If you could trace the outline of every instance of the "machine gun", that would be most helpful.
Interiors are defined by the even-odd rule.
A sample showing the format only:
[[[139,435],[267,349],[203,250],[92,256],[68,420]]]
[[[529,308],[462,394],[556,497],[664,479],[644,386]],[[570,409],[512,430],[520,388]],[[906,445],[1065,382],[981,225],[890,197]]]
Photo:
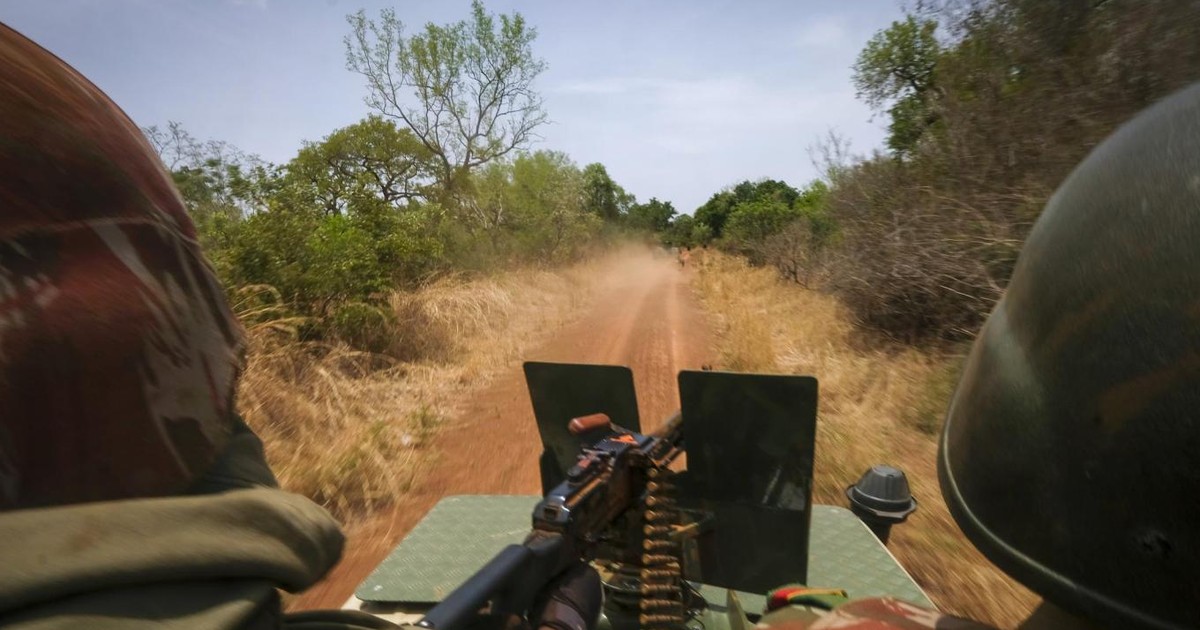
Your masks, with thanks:
[[[680,411],[651,432],[642,430],[631,370],[620,366],[526,363],[525,373],[543,449],[539,463],[543,496],[451,496],[443,498],[358,588],[346,606],[399,623],[415,623],[431,630],[458,630],[479,619],[481,612],[501,618],[527,612],[542,590],[574,563],[586,560],[598,569],[606,596],[600,630],[745,629],[765,603],[765,593],[784,584],[798,583],[845,588],[855,596],[892,596],[929,606],[929,601],[854,511],[811,503],[817,395],[815,378],[687,370],[679,374]],[[897,506],[880,504],[892,516]]]
[[[674,513],[662,490],[669,486],[670,466],[682,452],[679,415],[675,416],[659,431],[647,436],[616,427],[606,414],[598,413],[570,420],[568,430],[585,441],[575,464],[566,472],[566,477],[534,507],[532,530],[523,543],[506,547],[416,624],[434,630],[458,630],[470,622],[485,603],[492,614],[520,613],[531,607],[535,596],[563,571],[575,563],[603,558],[605,548],[621,547],[630,522],[645,521],[640,590],[656,596],[640,621],[646,623],[682,623],[684,606],[681,561],[668,537]]]

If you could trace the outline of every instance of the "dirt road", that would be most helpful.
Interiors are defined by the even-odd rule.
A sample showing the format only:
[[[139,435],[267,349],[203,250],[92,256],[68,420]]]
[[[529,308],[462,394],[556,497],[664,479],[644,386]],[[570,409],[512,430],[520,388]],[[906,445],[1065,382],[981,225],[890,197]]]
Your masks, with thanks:
[[[537,494],[540,490],[537,461],[541,446],[519,363],[514,365],[463,407],[464,411],[443,428],[430,446],[436,457],[411,491],[393,509],[373,521],[350,527],[343,562],[323,581],[292,604],[294,609],[342,606],[359,583],[441,497],[454,494]],[[679,407],[675,374],[682,369],[697,369],[711,361],[711,340],[705,318],[689,290],[690,270],[681,270],[674,258],[654,258],[637,256],[615,266],[583,315],[526,358],[530,360],[628,365],[633,371],[643,425],[650,429]]]

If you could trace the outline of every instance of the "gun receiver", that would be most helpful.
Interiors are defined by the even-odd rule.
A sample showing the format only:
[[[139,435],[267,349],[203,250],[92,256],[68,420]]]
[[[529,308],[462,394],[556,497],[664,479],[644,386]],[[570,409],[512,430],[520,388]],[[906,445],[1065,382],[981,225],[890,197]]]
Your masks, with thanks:
[[[594,560],[605,542],[628,534],[620,526],[628,515],[641,512],[646,522],[645,529],[648,535],[656,519],[666,511],[655,491],[663,484],[671,463],[683,451],[680,415],[676,414],[658,431],[648,436],[615,427],[603,413],[571,419],[568,430],[581,438],[583,446],[564,480],[548,492],[533,510],[531,532],[522,544],[507,547],[423,617],[416,625],[436,630],[458,630],[469,624],[484,607],[491,614],[521,614],[532,605],[539,592],[557,576],[576,562]],[[674,556],[648,553],[643,558],[651,564],[663,589],[679,587],[680,567]]]

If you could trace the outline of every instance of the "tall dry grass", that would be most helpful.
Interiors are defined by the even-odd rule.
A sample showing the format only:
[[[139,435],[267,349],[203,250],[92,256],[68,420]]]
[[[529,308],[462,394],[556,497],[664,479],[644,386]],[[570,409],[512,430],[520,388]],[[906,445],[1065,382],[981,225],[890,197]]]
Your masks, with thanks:
[[[804,374],[818,377],[820,394],[814,484],[814,501],[845,506],[844,489],[872,464],[889,463],[905,470],[920,507],[907,523],[893,529],[889,548],[942,610],[1008,627],[1024,619],[1039,599],[996,569],[960,534],[940,495],[935,465],[940,417],[953,383],[956,358],[902,347],[870,347],[857,338],[848,310],[833,297],[781,281],[774,269],[752,268],[740,259],[711,252],[698,263],[697,287],[703,301],[716,320],[720,366],[726,369]]]
[[[418,290],[391,294],[389,302],[396,315],[396,337],[406,361],[351,350],[347,345],[299,342],[296,334],[299,321],[282,317],[268,288],[254,287],[247,290],[237,308],[249,334],[250,350],[237,401],[242,414],[266,444],[268,461],[286,489],[309,496],[343,518],[382,505],[410,488],[427,456],[427,444],[443,418],[454,415],[459,402],[507,367],[520,360],[525,351],[578,312],[595,283],[593,268],[603,262],[592,262],[556,271],[530,270],[503,273],[486,278],[447,277]]]

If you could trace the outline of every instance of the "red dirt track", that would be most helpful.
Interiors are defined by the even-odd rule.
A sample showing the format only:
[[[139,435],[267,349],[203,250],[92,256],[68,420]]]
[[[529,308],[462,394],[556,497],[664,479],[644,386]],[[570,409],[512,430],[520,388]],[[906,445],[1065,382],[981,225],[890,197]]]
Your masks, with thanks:
[[[512,366],[464,406],[464,411],[445,425],[432,442],[433,459],[410,493],[400,499],[394,507],[367,522],[347,528],[348,544],[341,563],[321,582],[292,602],[291,609],[340,608],[352,594],[353,590],[441,497],[457,494],[537,494],[540,490],[537,461],[541,448],[520,364]],[[650,430],[678,408],[676,373],[683,369],[697,369],[712,360],[709,327],[689,288],[690,270],[682,270],[673,258],[638,257],[616,264],[609,282],[593,294],[593,301],[579,319],[554,335],[551,340],[525,357],[529,360],[627,365],[633,369],[643,424]]]

